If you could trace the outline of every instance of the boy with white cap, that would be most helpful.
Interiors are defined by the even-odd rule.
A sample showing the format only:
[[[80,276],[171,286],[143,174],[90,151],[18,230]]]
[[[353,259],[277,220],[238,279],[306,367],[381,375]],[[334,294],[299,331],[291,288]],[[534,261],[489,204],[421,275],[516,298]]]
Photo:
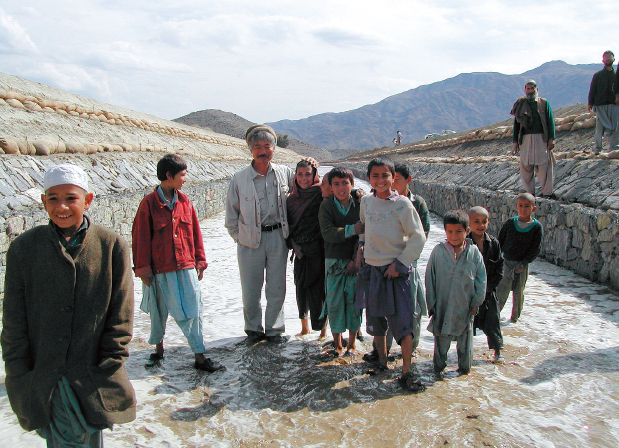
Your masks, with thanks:
[[[45,193],[40,197],[50,218],[49,224],[36,227],[23,233],[12,242],[7,253],[3,314],[2,347],[5,364],[7,394],[21,426],[28,431],[35,430],[46,439],[48,447],[102,447],[102,429],[134,420],[136,415],[136,397],[124,366],[133,329],[133,282],[128,244],[115,232],[92,223],[84,213],[92,205],[93,194],[88,192],[88,177],[82,169],[72,164],[60,164],[48,170],[44,178]]]

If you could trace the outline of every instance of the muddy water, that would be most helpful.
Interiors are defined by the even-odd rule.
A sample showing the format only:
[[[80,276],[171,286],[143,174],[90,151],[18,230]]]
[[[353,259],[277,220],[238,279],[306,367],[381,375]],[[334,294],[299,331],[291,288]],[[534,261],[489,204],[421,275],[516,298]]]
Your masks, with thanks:
[[[504,326],[506,365],[493,365],[484,335],[475,336],[475,360],[471,375],[457,377],[455,346],[450,353],[447,375],[439,382],[432,373],[432,335],[424,329],[414,366],[426,389],[414,395],[403,391],[396,382],[401,372],[401,360],[394,361],[391,371],[370,377],[367,372],[370,367],[359,358],[347,363],[324,359],[318,335],[295,336],[300,330],[290,268],[286,307],[286,328],[292,339],[285,345],[258,344],[251,347],[243,344],[243,321],[235,246],[223,227],[223,214],[202,222],[209,266],[202,282],[205,338],[210,356],[226,365],[227,371],[208,375],[192,368],[192,356],[178,327],[171,319],[166,337],[167,351],[163,367],[149,371],[142,368],[152,349],[147,343],[149,327],[148,316],[138,310],[141,287],[137,278],[136,327],[128,369],[139,397],[138,418],[132,424],[120,425],[105,434],[107,447],[300,447],[442,446],[467,447],[600,447],[619,446],[619,372],[619,297],[565,270],[541,261],[532,263],[523,314],[518,323]],[[0,390],[0,446],[23,447],[44,447],[42,439],[18,429],[4,392]],[[419,266],[423,272],[430,251],[444,236],[436,218]],[[369,339],[358,346],[360,354],[370,349]],[[509,318],[510,301],[503,314]]]

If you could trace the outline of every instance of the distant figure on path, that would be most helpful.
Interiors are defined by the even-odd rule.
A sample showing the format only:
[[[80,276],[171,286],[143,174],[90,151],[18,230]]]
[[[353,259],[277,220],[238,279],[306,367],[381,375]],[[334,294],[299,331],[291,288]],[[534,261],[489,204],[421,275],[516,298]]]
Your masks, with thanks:
[[[399,130],[397,131],[396,144],[395,142],[396,146],[397,146],[401,145],[402,137],[402,135],[400,131]]]
[[[535,80],[529,80],[525,85],[525,96],[518,99],[510,112],[514,116],[513,145],[514,154],[520,154],[520,174],[523,185],[527,192],[535,195],[535,185],[534,174],[536,174],[540,183],[542,197],[553,197],[553,168],[555,161],[552,153],[555,139],[555,130],[553,112],[547,100],[538,96],[538,88]]]
[[[614,150],[619,149],[619,132],[617,129],[619,126],[619,107],[615,102],[619,103],[616,94],[619,89],[615,81],[616,75],[612,65],[614,61],[614,55],[612,51],[608,50],[603,53],[603,58],[604,68],[594,74],[591,83],[588,98],[588,111],[594,110],[596,114],[595,147],[594,152],[598,155],[602,150],[602,141],[605,129],[608,131],[609,137],[610,150]]]
[[[282,334],[285,330],[285,321],[283,308],[286,289],[286,265],[288,250],[286,243],[289,233],[289,227],[287,219],[286,197],[293,185],[294,171],[288,167],[271,163],[277,143],[276,133],[271,127],[264,125],[256,125],[249,128],[246,134],[246,141],[253,157],[253,161],[249,166],[235,174],[230,182],[226,206],[225,225],[230,235],[237,243],[237,254],[239,266],[247,343],[254,344],[266,338],[268,342],[277,343],[287,342]],[[262,322],[261,291],[265,278],[266,270],[266,284],[265,293],[267,301],[264,328]]]

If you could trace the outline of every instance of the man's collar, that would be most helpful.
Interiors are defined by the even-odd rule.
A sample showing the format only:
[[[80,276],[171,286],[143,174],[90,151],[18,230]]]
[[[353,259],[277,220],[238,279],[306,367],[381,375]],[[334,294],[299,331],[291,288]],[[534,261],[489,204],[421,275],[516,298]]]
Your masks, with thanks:
[[[260,176],[264,177],[264,176],[257,172],[254,167],[254,162],[253,159],[250,165],[252,172],[252,178],[254,178]],[[267,175],[273,170],[272,165],[270,162],[269,165],[267,172]]]

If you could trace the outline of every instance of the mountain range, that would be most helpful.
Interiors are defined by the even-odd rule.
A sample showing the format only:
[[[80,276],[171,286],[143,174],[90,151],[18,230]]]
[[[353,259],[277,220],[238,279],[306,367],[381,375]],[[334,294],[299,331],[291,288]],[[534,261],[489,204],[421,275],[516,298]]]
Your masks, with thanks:
[[[403,144],[423,139],[426,134],[440,132],[445,129],[460,131],[476,128],[510,118],[509,112],[516,99],[523,95],[524,82],[533,78],[538,84],[540,96],[547,98],[554,109],[586,102],[591,79],[594,73],[603,68],[602,64],[585,64],[571,65],[561,61],[552,61],[520,74],[508,75],[493,72],[460,74],[452,78],[419,87],[389,97],[377,103],[340,113],[324,113],[297,120],[282,120],[268,124],[281,133],[329,150],[349,148],[368,148],[390,146],[398,130],[403,134]]]
[[[175,119],[173,121],[187,125],[199,127],[244,140],[247,129],[256,123],[250,121],[233,113],[223,111],[215,109],[207,109],[205,110],[197,111]],[[289,144],[287,148],[300,154],[314,157],[319,160],[324,161],[331,160],[333,157],[332,152],[294,138],[289,138]]]

